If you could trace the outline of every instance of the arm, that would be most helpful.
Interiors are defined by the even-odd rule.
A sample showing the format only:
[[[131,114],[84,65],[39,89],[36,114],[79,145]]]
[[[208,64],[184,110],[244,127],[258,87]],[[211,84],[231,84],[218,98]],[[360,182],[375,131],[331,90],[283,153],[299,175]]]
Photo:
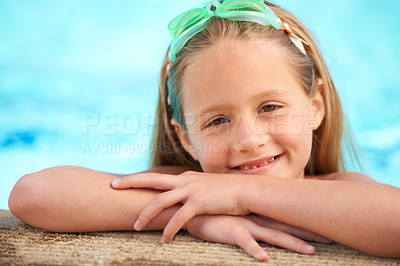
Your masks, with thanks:
[[[51,168],[24,176],[16,184],[9,198],[9,206],[12,213],[24,222],[33,226],[52,231],[61,232],[80,232],[118,230],[133,230],[133,224],[142,209],[162,191],[147,189],[137,189],[115,190],[110,187],[111,181],[116,179],[116,175],[94,171],[86,168],[69,166]],[[260,260],[267,258],[263,250],[253,238],[302,253],[311,254],[316,250],[307,248],[308,244],[298,238],[326,243],[330,243],[330,241],[312,233],[291,226],[260,218],[225,216],[218,217],[212,216],[194,217],[188,225],[188,229],[193,235],[216,242],[238,245]],[[146,230],[162,230],[181,205],[179,203],[171,207],[165,209],[143,228]],[[186,170],[186,168],[165,166],[145,171],[147,173],[161,173],[178,174]],[[129,178],[136,175],[117,175]],[[227,240],[225,236],[230,236]],[[261,251],[264,255],[260,256]]]
[[[267,215],[269,217],[316,233],[357,249],[376,256],[393,257],[400,257],[400,189],[387,185],[374,182],[370,178],[360,174],[352,173],[341,173],[333,176],[326,181],[318,180],[291,180],[274,178],[270,179],[255,178],[257,181],[249,183],[249,191],[255,191],[244,196],[245,200],[250,207],[250,211]],[[265,190],[257,189],[257,186],[265,188]]]
[[[157,174],[153,174],[145,176],[139,175],[133,178],[122,178],[119,188],[132,186],[157,188],[170,191],[161,194],[146,207],[139,216],[139,230],[161,210],[176,203],[184,203],[183,207],[179,209],[165,228],[163,236],[169,241],[179,228],[194,216],[202,214],[218,214],[245,215],[252,212],[263,215],[275,220],[307,230],[373,255],[388,257],[400,257],[400,188],[374,182],[371,178],[355,173],[343,173],[322,177],[326,180],[299,179],[288,179],[253,175],[191,173],[183,173],[184,177],[174,176],[160,178]]]
[[[47,169],[24,176],[18,181],[13,189],[9,198],[9,207],[11,212],[24,222],[33,226],[52,231],[65,232],[99,231],[112,230],[132,230],[134,222],[143,207],[155,197],[160,191],[145,189],[131,189],[123,191],[117,191],[111,188],[110,183],[116,176],[81,167],[67,166],[61,166]],[[174,206],[164,210],[146,229],[162,229],[179,206]],[[165,166],[153,169],[146,172],[153,172],[177,174],[187,170],[186,168]]]
[[[158,173],[163,174],[178,175],[191,170],[190,168],[183,166],[161,166],[154,168],[144,171],[137,173],[134,174],[145,173]],[[101,172],[99,173],[103,173],[111,175],[117,177],[123,177],[131,175],[134,175],[132,174],[119,174],[113,173]]]

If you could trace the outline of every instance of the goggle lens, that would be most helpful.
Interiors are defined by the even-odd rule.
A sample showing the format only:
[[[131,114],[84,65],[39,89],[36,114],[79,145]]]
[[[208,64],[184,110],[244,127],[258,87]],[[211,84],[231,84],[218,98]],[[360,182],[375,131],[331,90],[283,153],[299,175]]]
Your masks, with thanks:
[[[224,0],[221,5],[225,11],[236,11],[259,12],[263,12],[265,11],[265,7],[264,2],[263,0]]]
[[[175,39],[190,26],[202,20],[205,16],[205,14],[206,10],[202,8],[195,8],[197,9],[192,9],[185,12],[181,14],[174,19],[169,23],[168,28],[173,38]]]

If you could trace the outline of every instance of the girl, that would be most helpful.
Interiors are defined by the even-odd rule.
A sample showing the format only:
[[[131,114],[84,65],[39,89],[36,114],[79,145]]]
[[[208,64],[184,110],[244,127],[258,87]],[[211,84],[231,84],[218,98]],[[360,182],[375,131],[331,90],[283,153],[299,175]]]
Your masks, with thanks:
[[[181,227],[193,235],[207,240],[240,246],[257,259],[265,260],[269,257],[256,241],[261,241],[306,254],[313,254],[315,249],[302,240],[308,240],[329,243],[336,241],[373,255],[388,257],[400,257],[400,189],[391,186],[377,183],[371,178],[362,174],[345,172],[341,139],[346,140],[351,154],[355,151],[349,133],[344,131],[342,110],[338,95],[316,44],[308,32],[292,14],[270,3],[258,0],[215,0],[201,8],[188,11],[175,18],[168,26],[173,39],[161,71],[159,106],[157,112],[159,121],[154,142],[153,169],[143,173],[125,176],[98,172],[84,168],[67,166],[48,169],[21,177],[10,195],[9,206],[13,214],[30,225],[57,232],[72,232],[114,230],[164,230],[162,242],[167,244]]]

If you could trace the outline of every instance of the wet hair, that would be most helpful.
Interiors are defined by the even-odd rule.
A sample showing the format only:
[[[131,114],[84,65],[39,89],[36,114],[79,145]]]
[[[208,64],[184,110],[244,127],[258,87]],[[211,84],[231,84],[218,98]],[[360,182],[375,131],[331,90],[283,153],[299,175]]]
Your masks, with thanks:
[[[293,33],[306,41],[309,45],[305,47],[306,55],[301,52],[290,40],[284,31],[262,26],[251,22],[233,22],[229,20],[217,17],[211,19],[205,30],[194,36],[177,55],[177,59],[173,62],[170,73],[170,77],[167,77],[167,65],[169,64],[168,51],[165,57],[161,70],[159,89],[159,99],[156,114],[156,125],[153,138],[151,167],[166,165],[185,166],[196,171],[201,171],[201,167],[198,161],[194,160],[183,148],[170,121],[173,116],[182,127],[186,129],[183,113],[182,100],[182,82],[185,72],[193,57],[208,48],[214,46],[221,40],[264,40],[283,48],[285,61],[301,86],[309,97],[313,97],[319,88],[317,80],[322,80],[321,93],[325,107],[325,116],[320,126],[313,133],[312,152],[305,170],[305,176],[331,173],[346,170],[344,150],[355,166],[361,166],[356,151],[356,145],[350,129],[345,121],[340,99],[317,44],[309,32],[299,21],[295,16],[278,6],[264,1],[282,21],[289,24]],[[170,105],[167,100],[169,94]]]

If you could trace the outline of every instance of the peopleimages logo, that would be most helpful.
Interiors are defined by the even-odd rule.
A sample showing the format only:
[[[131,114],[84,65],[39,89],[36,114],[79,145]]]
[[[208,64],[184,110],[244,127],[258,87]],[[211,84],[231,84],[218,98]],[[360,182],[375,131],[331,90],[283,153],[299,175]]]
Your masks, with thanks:
[[[167,143],[158,143],[154,144],[128,140],[132,136],[141,137],[146,136],[151,137],[157,125],[154,116],[140,116],[137,114],[123,114],[113,113],[108,115],[88,114],[84,115],[82,121],[82,136],[90,138],[82,147],[82,153],[139,153],[152,152],[156,149],[164,153],[170,153],[174,152],[174,146]],[[251,118],[241,115],[233,118],[228,115],[224,122],[216,126],[206,127],[204,126],[220,116],[204,121],[195,116],[190,114],[185,116],[185,121],[187,128],[187,133],[196,139],[197,135],[200,140],[203,134],[209,136],[222,134],[225,135],[224,142],[213,141],[207,142],[193,143],[194,149],[200,152],[219,152],[228,150],[230,136],[234,136],[237,134],[243,134],[248,135],[252,134],[261,135],[267,134],[274,135],[289,135],[312,134],[312,130],[315,120],[312,118],[299,115],[294,115],[288,116],[282,113],[279,115]],[[180,143],[176,143],[175,147],[180,147]]]
[[[152,133],[155,125],[155,117],[151,115],[140,115],[132,113],[125,114],[112,113],[104,115],[94,114],[87,114],[82,117],[82,129],[81,131],[82,135],[87,136],[92,134],[99,135],[113,136],[117,135],[121,135],[130,136],[138,134],[148,134]]]
[[[228,134],[237,134],[240,127],[246,126],[249,134],[288,134],[292,135],[303,134],[311,134],[315,119],[306,116],[298,115],[286,115],[282,112],[281,114],[268,117],[262,117],[248,118],[243,114],[235,117],[234,119],[227,115],[227,121],[219,125],[207,127],[207,130],[215,133]],[[155,127],[157,126],[155,117],[151,115],[125,114],[112,113],[107,115],[89,114],[83,116],[82,123],[82,135],[87,136],[92,134],[110,136],[120,135],[125,136],[130,136],[139,134],[144,135],[153,133]],[[187,127],[187,133],[191,135],[202,134],[206,125],[220,116],[203,121],[199,117],[192,114],[185,114],[185,123]]]

